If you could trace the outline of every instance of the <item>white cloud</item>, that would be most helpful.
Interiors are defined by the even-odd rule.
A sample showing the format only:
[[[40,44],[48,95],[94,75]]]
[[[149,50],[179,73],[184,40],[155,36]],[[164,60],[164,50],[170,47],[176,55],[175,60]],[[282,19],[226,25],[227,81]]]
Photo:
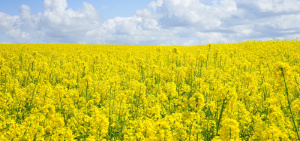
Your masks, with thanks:
[[[201,32],[197,32],[196,35],[196,37],[201,41],[199,42],[203,44],[205,43],[220,43],[233,42],[237,42],[237,41],[229,37],[233,36],[231,34],[227,34],[216,32],[209,32],[205,33]],[[216,41],[217,38],[217,42]]]
[[[15,39],[16,42],[21,42],[29,38],[30,35],[21,29],[22,23],[20,17],[16,16],[11,16],[4,13],[0,13],[0,31],[4,32],[4,33],[8,38]],[[1,42],[12,42],[15,40],[8,40],[5,36]]]
[[[25,19],[30,19],[31,17],[31,8],[29,6],[25,5],[21,5],[21,9],[20,7],[21,11],[21,17]]]
[[[175,44],[184,45],[205,44],[209,42],[218,43],[224,43],[250,40],[279,39],[277,38],[294,39],[300,34],[300,25],[295,23],[300,23],[300,2],[297,0],[263,0],[259,1],[237,0],[158,0],[150,2],[147,9],[137,9],[136,14],[129,17],[116,17],[105,21],[101,21],[101,16],[97,9],[91,4],[84,2],[79,10],[74,10],[69,7],[66,0],[44,0],[44,12],[32,15],[30,6],[22,5],[20,8],[20,15],[14,16],[0,12],[0,42],[10,42],[14,43],[19,42],[76,43],[92,43],[115,44],[167,44],[171,45]]]
[[[300,6],[300,1],[298,0],[261,0],[257,1],[241,0],[236,0],[237,3],[240,4],[251,6],[251,8],[256,7],[257,9],[255,10],[259,10],[261,12],[281,13],[284,12],[297,12],[297,14],[300,10],[299,8]]]
[[[76,11],[71,9],[67,9],[67,5],[66,0],[45,0],[44,4],[45,10],[41,19],[40,23],[41,31],[47,36],[51,38],[56,42],[76,42],[80,40],[88,32],[97,28],[100,24],[100,15],[96,9],[90,4],[83,2],[83,8]]]
[[[65,0],[45,0],[44,3],[44,7],[46,15],[48,12],[52,13],[61,14],[65,13],[65,9],[67,8],[67,1]]]

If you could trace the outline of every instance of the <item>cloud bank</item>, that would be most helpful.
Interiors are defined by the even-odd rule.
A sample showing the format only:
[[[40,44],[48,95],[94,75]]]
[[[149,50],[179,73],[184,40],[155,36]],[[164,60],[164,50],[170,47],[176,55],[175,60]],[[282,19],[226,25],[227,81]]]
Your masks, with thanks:
[[[147,8],[137,10],[135,15],[131,17],[117,17],[103,21],[101,18],[101,13],[90,4],[85,2],[82,3],[82,7],[78,10],[74,10],[69,8],[66,0],[44,0],[44,9],[43,13],[31,14],[31,8],[26,5],[20,6],[20,15],[9,15],[0,11],[0,42],[5,43],[81,43],[104,44],[141,44],[190,45],[212,43],[227,43],[251,40],[268,40],[285,39],[292,40],[300,36],[300,1],[296,0],[262,0],[258,1],[240,0],[162,0],[152,1]]]

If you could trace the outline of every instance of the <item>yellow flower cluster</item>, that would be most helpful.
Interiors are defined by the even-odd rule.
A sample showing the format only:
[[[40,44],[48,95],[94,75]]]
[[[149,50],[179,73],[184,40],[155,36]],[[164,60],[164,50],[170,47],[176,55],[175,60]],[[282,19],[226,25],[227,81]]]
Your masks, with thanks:
[[[279,41],[252,41],[230,44],[211,44],[186,47],[182,46],[143,46],[121,45],[91,45],[69,44],[0,44],[0,140],[85,140],[89,141],[108,140],[148,141],[165,140],[188,140],[192,141],[205,140],[223,141],[232,140],[299,140],[300,120],[300,40]]]

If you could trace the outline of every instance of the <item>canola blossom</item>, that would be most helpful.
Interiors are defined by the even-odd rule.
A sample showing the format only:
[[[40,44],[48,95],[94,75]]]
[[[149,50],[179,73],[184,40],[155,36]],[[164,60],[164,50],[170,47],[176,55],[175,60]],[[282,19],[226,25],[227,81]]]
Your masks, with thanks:
[[[51,44],[0,44],[0,140],[32,140],[36,141],[73,140],[100,141],[110,140],[139,141],[172,141],[176,140],[183,141],[206,141],[251,140],[255,141],[266,140],[276,140],[293,141],[300,140],[299,134],[300,130],[300,41],[296,40],[289,41],[285,40],[269,41],[252,41],[228,44],[212,44],[192,46],[152,46],[112,45]]]

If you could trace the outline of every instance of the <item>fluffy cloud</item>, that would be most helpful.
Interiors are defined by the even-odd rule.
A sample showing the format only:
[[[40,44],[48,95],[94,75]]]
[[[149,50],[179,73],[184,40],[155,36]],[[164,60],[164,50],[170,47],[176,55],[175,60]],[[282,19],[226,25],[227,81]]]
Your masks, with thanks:
[[[0,13],[0,31],[5,33],[5,40],[1,41],[2,42],[8,41],[11,42],[52,42],[75,43],[80,42],[81,38],[88,32],[100,26],[100,15],[96,9],[90,4],[83,2],[83,6],[80,10],[75,11],[70,8],[67,8],[67,4],[66,0],[44,0],[44,12],[36,14],[31,14],[31,10],[29,6],[23,5],[19,8],[21,12],[19,16],[14,16],[8,15],[4,13]]]
[[[209,6],[202,3],[198,0],[166,0],[162,1],[158,1],[157,3],[151,3],[151,5],[150,6],[154,8],[160,16],[159,19],[160,22],[167,27],[178,26],[194,26],[201,27],[201,29],[205,30],[212,29],[216,28],[220,26],[222,22],[222,19],[226,18],[230,16],[234,13],[236,12],[236,7],[234,2],[227,1],[223,1],[222,0],[220,4],[216,4],[213,6]]]
[[[236,1],[237,4],[246,9],[253,12],[258,13],[266,13],[275,14],[290,13],[299,14],[300,10],[299,8],[300,4],[300,1],[296,0],[266,0],[254,1],[244,0],[243,0]]]
[[[182,45],[186,45],[205,44],[209,42],[218,43],[226,43],[251,40],[279,39],[295,39],[300,34],[300,25],[295,23],[300,23],[300,2],[297,0],[278,0],[274,1],[270,0],[253,1],[243,0],[158,0],[150,2],[148,8],[137,10],[135,15],[128,17],[117,17],[103,21],[99,12],[89,3],[83,2],[81,9],[75,10],[69,8],[66,0],[44,0],[44,12],[36,14],[31,14],[31,8],[25,5],[20,6],[21,15],[13,16],[0,12],[0,42],[10,42],[14,43],[21,42],[27,42],[34,43],[38,42],[47,43],[90,43],[113,44],[162,44],[171,45],[175,44]]]

